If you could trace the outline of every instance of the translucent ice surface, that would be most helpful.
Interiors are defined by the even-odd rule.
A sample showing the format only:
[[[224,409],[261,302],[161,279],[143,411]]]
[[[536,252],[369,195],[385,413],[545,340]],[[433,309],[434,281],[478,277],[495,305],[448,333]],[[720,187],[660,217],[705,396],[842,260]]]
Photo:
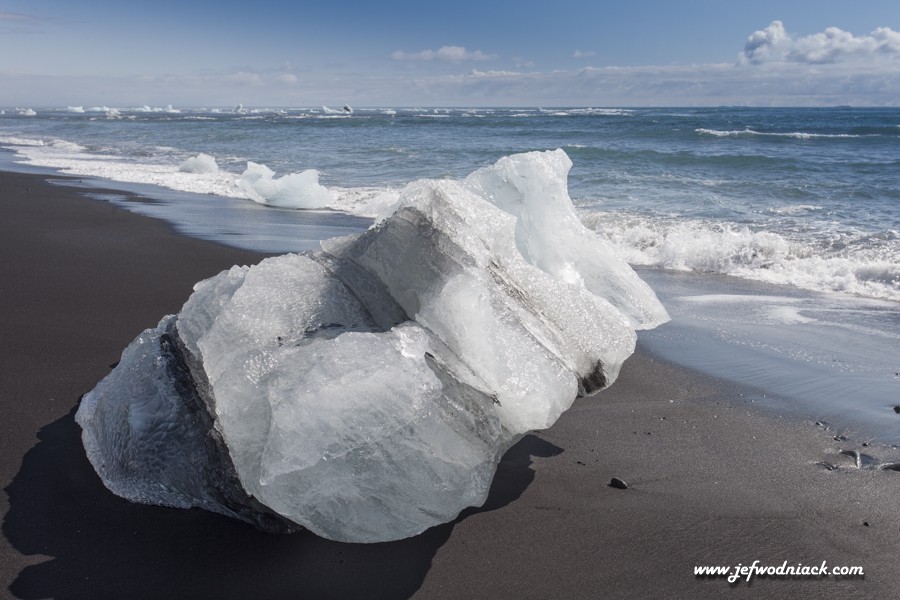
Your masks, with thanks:
[[[400,539],[456,517],[462,509],[484,503],[500,456],[527,431],[551,426],[575,398],[610,385],[634,348],[636,328],[652,328],[669,318],[649,287],[575,218],[565,185],[570,161],[562,151],[509,156],[461,181],[428,179],[407,185],[392,213],[364,234],[324,241],[320,252],[270,258],[253,267],[235,267],[199,284],[179,314],[138,338],[126,351],[119,366],[85,398],[78,414],[89,456],[110,490],[134,500],[178,506],[202,506],[265,526],[298,524],[331,539],[364,543]],[[157,469],[153,457],[177,454],[184,445],[186,457]],[[198,437],[207,440],[206,450],[189,459]],[[200,464],[204,473],[234,473],[234,477],[195,476]],[[153,359],[169,351],[172,360]],[[209,506],[224,496],[224,507]]]
[[[332,199],[330,191],[318,182],[319,172],[313,169],[306,170],[298,173],[293,173],[277,178],[272,170],[261,164],[248,162],[247,168],[236,182],[237,186],[251,199],[259,203],[277,207],[294,208],[319,208],[327,206]]]
[[[220,171],[214,157],[204,153],[201,153],[182,162],[179,167],[179,171],[190,173],[216,173]]]

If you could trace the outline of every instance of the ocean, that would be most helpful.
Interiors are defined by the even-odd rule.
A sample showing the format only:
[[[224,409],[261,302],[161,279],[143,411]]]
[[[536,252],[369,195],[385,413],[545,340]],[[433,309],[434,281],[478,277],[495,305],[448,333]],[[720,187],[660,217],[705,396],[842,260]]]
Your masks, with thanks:
[[[5,108],[0,115],[0,146],[6,149],[0,168],[76,175],[87,185],[138,193],[152,202],[135,202],[126,194],[94,193],[101,199],[172,222],[182,233],[268,253],[316,248],[320,239],[361,231],[390,206],[406,183],[423,178],[460,178],[509,154],[562,148],[573,161],[568,190],[584,224],[608,241],[652,285],[672,316],[672,323],[639,335],[639,343],[666,359],[749,387],[746,400],[827,425],[838,434],[900,444],[900,317],[900,109],[669,108],[281,108],[277,109],[142,107]]]

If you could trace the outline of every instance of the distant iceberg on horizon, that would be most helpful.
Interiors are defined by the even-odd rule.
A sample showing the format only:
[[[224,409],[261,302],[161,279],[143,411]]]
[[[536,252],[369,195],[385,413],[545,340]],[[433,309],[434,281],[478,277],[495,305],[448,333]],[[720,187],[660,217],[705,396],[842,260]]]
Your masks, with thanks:
[[[329,539],[354,542],[390,541],[415,535],[485,501],[498,462],[506,450],[529,431],[551,426],[576,398],[611,385],[635,344],[635,329],[652,328],[669,319],[652,290],[601,240],[578,221],[567,192],[568,156],[561,150],[508,156],[462,180],[422,180],[407,185],[392,213],[363,234],[324,241],[319,252],[271,257],[252,267],[235,267],[198,284],[178,315],[169,315],[130,344],[117,367],[83,398],[77,414],[87,455],[108,488],[128,500],[177,507],[199,507],[237,518],[274,532],[306,528]]]

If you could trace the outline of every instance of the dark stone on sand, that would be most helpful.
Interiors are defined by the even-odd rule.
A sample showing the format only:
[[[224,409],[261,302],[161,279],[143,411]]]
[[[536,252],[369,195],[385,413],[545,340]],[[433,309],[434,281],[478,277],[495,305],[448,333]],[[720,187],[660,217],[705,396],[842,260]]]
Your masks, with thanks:
[[[900,414],[900,405],[895,405],[894,408],[894,412],[898,414]]]
[[[856,450],[845,450],[840,453],[843,455],[851,457],[854,461],[856,467],[861,469],[862,465],[862,455]]]
[[[627,489],[628,487],[627,483],[623,480],[616,477],[613,477],[610,481],[608,485],[611,487],[618,489]]]

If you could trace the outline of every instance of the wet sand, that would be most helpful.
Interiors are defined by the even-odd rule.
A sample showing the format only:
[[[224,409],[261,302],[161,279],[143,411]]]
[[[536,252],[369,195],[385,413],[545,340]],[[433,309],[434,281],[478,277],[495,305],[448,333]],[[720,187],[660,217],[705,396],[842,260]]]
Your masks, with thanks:
[[[551,429],[527,436],[504,457],[486,505],[409,540],[375,545],[339,544],[307,534],[269,535],[215,514],[130,504],[106,491],[85,457],[73,415],[81,395],[93,387],[137,333],[180,308],[196,282],[232,265],[256,263],[265,256],[178,236],[165,224],[83,196],[80,190],[46,183],[42,176],[0,173],[0,370],[0,507],[4,516],[0,546],[0,598],[560,598],[783,598],[883,598],[900,596],[900,574],[895,566],[900,542],[900,472],[855,467],[856,458],[840,452],[858,450],[883,462],[900,461],[897,449],[861,445],[866,440],[849,432],[845,441],[812,422],[763,413],[749,401],[753,391],[709,379],[659,360],[639,349],[612,388],[578,402]],[[695,578],[694,566],[751,564],[756,559],[763,566],[796,565],[863,566],[865,577],[764,577],[729,585],[724,577]],[[628,490],[608,486],[612,476],[627,481]]]

